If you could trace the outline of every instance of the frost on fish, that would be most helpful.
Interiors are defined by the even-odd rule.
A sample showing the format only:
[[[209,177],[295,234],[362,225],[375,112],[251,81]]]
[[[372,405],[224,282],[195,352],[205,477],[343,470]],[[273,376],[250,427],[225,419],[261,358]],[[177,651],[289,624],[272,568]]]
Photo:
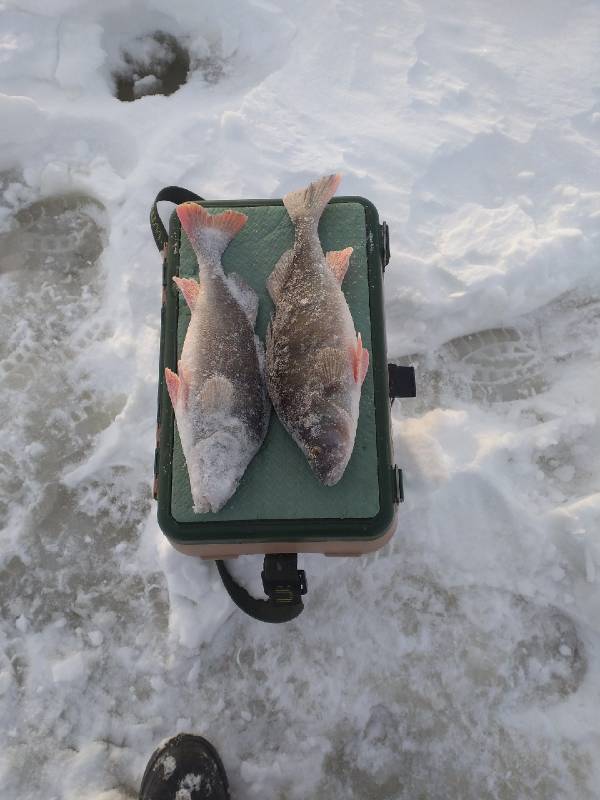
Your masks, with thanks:
[[[228,244],[245,223],[247,216],[232,210],[213,216],[194,202],[178,206],[177,213],[196,255],[199,269],[199,281],[177,277],[173,278],[190,309],[191,316],[176,374],[169,369],[165,370],[166,385],[174,410],[189,477],[194,511],[198,513],[219,511],[234,493],[249,463],[260,447],[266,433],[270,411],[264,378],[262,346],[253,332],[259,303],[257,295],[238,275],[225,276],[221,263],[221,257]]]
[[[280,257],[267,282],[267,287],[276,307],[267,334],[267,381],[272,402],[282,423],[304,453],[312,469],[322,483],[332,486],[341,479],[353,450],[358,420],[361,387],[368,369],[369,353],[362,346],[361,336],[355,332],[353,320],[341,287],[349,264],[353,248],[323,253],[317,233],[320,216],[340,183],[341,175],[330,175],[310,184],[307,188],[286,195],[283,200],[295,228],[294,246]]]

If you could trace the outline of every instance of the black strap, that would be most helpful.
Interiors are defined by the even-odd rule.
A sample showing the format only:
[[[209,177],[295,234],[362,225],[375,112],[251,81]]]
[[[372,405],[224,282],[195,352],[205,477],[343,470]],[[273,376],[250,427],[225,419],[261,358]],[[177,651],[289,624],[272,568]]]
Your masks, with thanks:
[[[158,213],[157,204],[162,201],[167,201],[178,205],[187,201],[202,200],[205,199],[185,188],[174,186],[169,186],[162,189],[157,195],[150,211],[150,223],[153,236],[158,249],[163,252],[165,246],[168,242],[168,235],[164,225]]]
[[[307,593],[305,571],[297,569],[297,554],[269,554],[265,556],[262,577],[264,590],[270,599],[264,600],[254,598],[241,586],[237,583],[227,569],[224,561],[216,560],[217,567],[224,585],[234,603],[248,615],[262,622],[281,623],[290,621],[298,616],[304,608],[301,596]]]

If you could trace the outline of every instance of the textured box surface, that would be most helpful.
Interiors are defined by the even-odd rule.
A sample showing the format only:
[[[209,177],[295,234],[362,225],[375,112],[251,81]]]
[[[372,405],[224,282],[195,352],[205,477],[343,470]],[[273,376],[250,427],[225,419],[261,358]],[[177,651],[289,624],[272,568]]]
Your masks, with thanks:
[[[362,388],[360,415],[354,451],[341,481],[334,487],[323,487],[313,475],[302,453],[281,425],[273,410],[269,430],[263,446],[249,466],[235,494],[220,512],[197,515],[193,511],[188,475],[176,428],[174,433],[171,490],[171,515],[179,523],[256,520],[374,518],[380,509],[373,371],[371,366]],[[283,205],[244,206],[236,204],[234,208],[249,215],[247,225],[230,244],[223,257],[225,272],[237,272],[258,292],[260,300],[256,331],[262,342],[274,306],[266,289],[266,281],[280,255],[293,244],[293,226]],[[358,202],[339,202],[328,205],[321,220],[319,234],[325,252],[351,246],[355,249],[342,287],[353,317],[356,330],[361,332],[364,345],[372,351],[367,248],[373,245],[367,239],[364,206]],[[172,301],[178,304],[177,327],[177,353],[181,351],[189,319],[189,310],[173,284],[166,289],[173,294]],[[185,277],[198,277],[197,263],[186,236],[181,234],[179,273]],[[211,206],[210,213],[217,213],[228,207]]]

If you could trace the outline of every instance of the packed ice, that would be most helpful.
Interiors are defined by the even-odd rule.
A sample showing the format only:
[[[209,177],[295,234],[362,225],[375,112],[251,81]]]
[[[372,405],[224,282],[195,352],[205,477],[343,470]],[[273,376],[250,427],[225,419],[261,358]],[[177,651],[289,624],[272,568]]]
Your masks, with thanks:
[[[600,102],[598,96],[600,7],[584,0],[545,3],[439,2],[227,0],[217,4],[74,0],[13,0],[0,6],[0,371],[2,378],[0,417],[0,795],[8,799],[124,800],[135,796],[148,758],[160,741],[183,730],[210,738],[223,757],[234,797],[499,800],[509,798],[594,800],[599,795],[600,591],[599,364]],[[146,221],[152,199],[164,185],[181,184],[208,198],[279,197],[333,170],[344,173],[344,193],[370,198],[390,225],[392,259],[384,274],[389,360],[416,365],[418,398],[393,404],[394,457],[404,472],[406,498],[395,537],[381,552],[355,559],[301,558],[311,582],[305,612],[287,627],[259,625],[234,609],[211,563],[179,555],[160,534],[151,498],[160,322],[161,262]],[[260,558],[244,556],[231,568],[256,593]]]

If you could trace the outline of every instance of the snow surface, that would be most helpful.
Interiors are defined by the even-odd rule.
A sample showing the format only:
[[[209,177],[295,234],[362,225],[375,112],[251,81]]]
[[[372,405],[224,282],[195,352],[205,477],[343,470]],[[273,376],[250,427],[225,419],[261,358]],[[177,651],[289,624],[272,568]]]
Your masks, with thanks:
[[[147,759],[159,741],[184,729],[208,736],[222,753],[235,797],[414,799],[597,798],[600,794],[600,616],[599,337],[600,125],[600,6],[587,0],[346,2],[106,0],[20,0],[0,6],[1,337],[0,538],[0,795],[10,799],[120,800],[135,797]],[[148,205],[161,186],[180,183],[210,198],[276,197],[338,169],[345,175],[341,192],[369,197],[390,225],[393,258],[386,275],[389,356],[418,367],[419,398],[394,405],[394,444],[407,486],[398,532],[384,551],[357,560],[305,557],[310,589],[305,614],[285,628],[257,624],[234,610],[212,565],[177,554],[159,532],[150,495],[154,441],[161,270],[147,222]],[[189,53],[190,79],[177,93],[121,102],[114,97],[114,75],[127,68],[126,50],[148,71],[128,76],[137,94],[155,90],[169,53],[153,69],[157,30],[174,37]],[[256,584],[261,560],[247,557],[234,568]]]

